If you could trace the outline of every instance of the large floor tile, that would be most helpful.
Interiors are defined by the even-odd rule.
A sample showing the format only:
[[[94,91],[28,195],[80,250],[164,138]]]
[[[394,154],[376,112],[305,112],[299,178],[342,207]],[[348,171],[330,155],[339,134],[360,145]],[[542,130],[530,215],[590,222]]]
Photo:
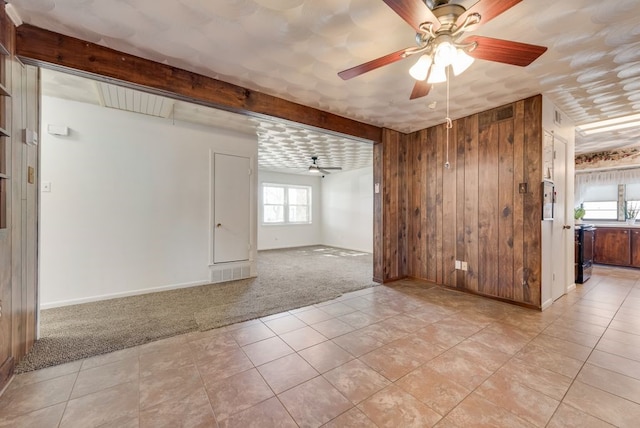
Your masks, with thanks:
[[[529,387],[518,382],[506,373],[503,372],[494,374],[477,389],[476,393],[485,399],[495,404],[508,410],[522,419],[527,421],[538,427],[544,427],[555,411],[559,404],[559,401],[545,395]]]
[[[352,403],[330,384],[327,380],[322,377],[317,377],[285,392],[279,395],[279,398],[295,421],[299,426],[308,427],[317,427],[333,419],[351,408]]]
[[[140,410],[139,423],[140,428],[168,428],[180,426],[197,427],[208,427],[215,426],[216,423],[212,408],[206,392],[204,388],[200,388],[193,391],[193,393],[180,399],[168,401],[141,411]]]
[[[640,405],[640,380],[620,374],[616,372],[590,364],[585,364],[576,379],[581,382],[608,392],[636,403]]]
[[[142,377],[140,380],[140,408],[145,409],[170,400],[177,400],[190,395],[197,389],[201,388],[203,385],[201,377],[195,365],[190,365],[173,369],[169,369],[152,376]]]
[[[590,415],[565,404],[561,404],[547,426],[549,428],[613,428],[614,426]]]
[[[35,427],[42,428],[57,428],[59,424],[66,406],[66,402],[65,402],[24,414],[13,416],[6,414],[0,414],[0,428],[31,428]]]
[[[404,427],[408,428],[413,427],[420,428],[433,426],[440,420],[442,416],[426,405],[419,401],[411,395],[394,385],[390,385],[363,402],[357,407],[379,427],[387,427],[391,428],[400,427]]]
[[[91,393],[117,385],[139,380],[139,365],[138,358],[133,358],[100,366],[90,369],[84,370],[79,373],[71,394],[72,399]]]
[[[261,365],[263,364],[294,352],[283,340],[278,337],[273,337],[262,341],[247,345],[242,348],[246,354],[255,366]]]
[[[531,428],[535,426],[510,412],[502,407],[498,406],[474,393],[470,395],[446,416],[445,421],[449,421],[460,428],[471,427],[486,427]]]
[[[234,414],[251,407],[275,395],[256,369],[251,369],[207,386],[207,390],[215,415],[218,420],[222,420],[227,418]]]
[[[615,426],[629,428],[637,427],[640,419],[640,405],[620,397],[590,386],[576,380],[565,397],[564,402],[569,405]]]
[[[388,380],[359,360],[354,360],[332,370],[323,375],[332,385],[353,403],[356,404],[367,398],[390,384]]]
[[[413,371],[396,382],[395,385],[401,388],[442,415],[447,413],[461,402],[471,391],[471,390],[456,383],[426,366],[423,366]]]
[[[139,395],[138,382],[131,382],[129,383],[120,385],[75,399],[73,399],[68,402],[60,424],[60,428],[91,428],[101,426],[112,421],[123,418],[133,418],[138,416],[139,406],[138,397]]]
[[[7,416],[14,416],[24,414],[60,403],[65,402],[69,399],[74,383],[77,377],[77,373],[73,373],[44,381],[26,385],[10,385],[0,398],[0,415]]]
[[[305,349],[297,353],[301,356],[313,367],[320,373],[323,373],[341,365],[355,358],[349,353],[331,341],[327,341]]]
[[[219,428],[297,428],[298,426],[280,402],[275,396],[254,406],[233,415],[219,423]]]
[[[591,364],[640,380],[640,361],[631,360],[614,354],[600,351],[595,349],[587,361],[587,363]]]
[[[300,384],[310,379],[319,375],[319,373],[301,357],[297,354],[291,354],[262,365],[257,368],[260,373],[275,393],[278,394],[284,391]]]

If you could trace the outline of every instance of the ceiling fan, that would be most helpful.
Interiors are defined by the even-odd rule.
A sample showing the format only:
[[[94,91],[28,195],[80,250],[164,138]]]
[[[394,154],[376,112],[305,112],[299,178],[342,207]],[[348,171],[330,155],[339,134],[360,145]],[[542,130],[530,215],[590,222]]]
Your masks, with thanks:
[[[329,170],[342,170],[342,168],[340,167],[321,167],[317,164],[318,158],[317,156],[312,156],[311,159],[312,159],[312,163],[309,167],[308,169],[310,173],[321,174],[330,174]]]
[[[447,78],[447,66],[451,66],[456,76],[468,68],[475,59],[480,59],[525,67],[530,64],[546,51],[546,47],[480,36],[469,36],[461,40],[463,34],[478,28],[517,4],[523,0],[480,0],[468,9],[449,0],[382,0],[395,12],[416,30],[416,40],[417,46],[406,48],[337,73],[344,81],[413,55],[422,54],[416,64],[410,69],[410,73],[417,81],[411,94],[410,99],[426,96],[434,83],[446,82]]]

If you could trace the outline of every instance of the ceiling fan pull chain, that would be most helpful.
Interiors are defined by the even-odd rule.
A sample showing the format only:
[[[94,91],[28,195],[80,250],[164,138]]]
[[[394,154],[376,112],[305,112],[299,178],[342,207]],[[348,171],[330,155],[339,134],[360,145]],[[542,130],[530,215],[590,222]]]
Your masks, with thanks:
[[[449,131],[452,127],[452,121],[450,117],[449,98],[449,93],[450,79],[449,72],[450,66],[446,66],[446,71],[447,75],[446,84],[447,89],[446,90],[446,161],[444,165],[445,168],[448,169],[450,168],[449,157]]]

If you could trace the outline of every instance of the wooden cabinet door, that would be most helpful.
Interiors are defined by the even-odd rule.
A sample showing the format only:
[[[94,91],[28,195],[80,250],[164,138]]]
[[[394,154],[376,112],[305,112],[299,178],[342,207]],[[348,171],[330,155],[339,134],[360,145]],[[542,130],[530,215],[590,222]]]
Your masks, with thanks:
[[[634,267],[640,267],[640,229],[631,229],[631,265]]]
[[[595,251],[594,259],[595,263],[609,264],[623,266],[629,266],[631,263],[631,250],[630,229],[604,228],[597,228],[595,238]]]

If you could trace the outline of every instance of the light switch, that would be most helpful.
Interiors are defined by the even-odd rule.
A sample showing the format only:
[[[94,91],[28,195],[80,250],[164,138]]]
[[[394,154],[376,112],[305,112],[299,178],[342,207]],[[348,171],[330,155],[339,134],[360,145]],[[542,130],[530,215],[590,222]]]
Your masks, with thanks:
[[[48,182],[43,181],[41,187],[41,191],[44,192],[51,192],[51,182],[46,181]]]
[[[375,183],[374,187],[374,191],[376,194],[380,193],[380,185],[379,183]]]

